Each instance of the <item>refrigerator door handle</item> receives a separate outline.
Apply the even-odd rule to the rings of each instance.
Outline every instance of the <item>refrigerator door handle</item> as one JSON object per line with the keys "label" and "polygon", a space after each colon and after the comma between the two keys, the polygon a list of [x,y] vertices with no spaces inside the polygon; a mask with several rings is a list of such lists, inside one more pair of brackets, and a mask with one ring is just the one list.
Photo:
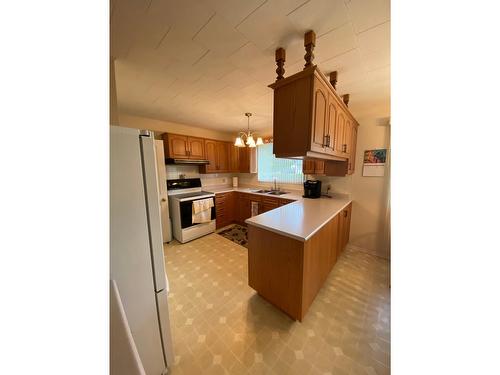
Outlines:
{"label": "refrigerator door handle", "polygon": [[156,159],[154,142],[154,138],[150,135],[141,135],[140,140],[143,170],[148,226],[150,246],[155,287],[155,291],[157,292],[167,288],[167,282],[164,262],[163,245],[160,208],[158,184],[156,169]]}

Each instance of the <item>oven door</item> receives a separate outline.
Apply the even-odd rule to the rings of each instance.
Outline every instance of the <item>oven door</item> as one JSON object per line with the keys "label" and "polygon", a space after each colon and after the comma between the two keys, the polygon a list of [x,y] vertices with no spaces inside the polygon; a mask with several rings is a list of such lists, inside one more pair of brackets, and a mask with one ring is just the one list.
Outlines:
{"label": "oven door", "polygon": [[[194,225],[202,225],[198,223],[192,224],[192,202],[199,200],[199,199],[192,199],[194,200],[182,201],[181,200],[180,204],[181,228],[184,229],[190,227]],[[215,203],[214,201],[214,205],[211,209],[211,220],[215,220],[216,216]],[[212,201],[216,197],[211,197]],[[208,199],[205,197],[201,198],[200,199]]]}

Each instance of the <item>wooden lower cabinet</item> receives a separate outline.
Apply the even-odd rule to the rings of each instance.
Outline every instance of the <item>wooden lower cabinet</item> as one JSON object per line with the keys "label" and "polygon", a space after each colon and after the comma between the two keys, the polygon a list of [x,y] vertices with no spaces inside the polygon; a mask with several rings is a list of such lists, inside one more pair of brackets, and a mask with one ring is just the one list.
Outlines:
{"label": "wooden lower cabinet", "polygon": [[352,208],[352,203],[351,203],[343,209],[337,216],[339,216],[338,238],[337,242],[338,250],[339,254],[343,252],[346,246],[349,241],[350,231],[350,227]]}
{"label": "wooden lower cabinet", "polygon": [[281,206],[280,203],[280,199],[271,197],[263,197],[262,200],[260,207],[259,213],[263,213],[279,207]]}
{"label": "wooden lower cabinet", "polygon": [[215,197],[216,211],[216,228],[218,229],[235,222],[242,225],[246,225],[245,220],[251,217],[251,212],[252,202],[256,202],[258,205],[258,214],[260,214],[290,203],[294,202],[294,200],[282,198],[261,196],[256,194],[237,192],[227,192],[223,193],[217,193]]}
{"label": "wooden lower cabinet", "polygon": [[235,221],[235,192],[227,192],[225,193],[220,193],[216,194],[215,198],[216,212],[216,228],[218,229],[228,225]]}
{"label": "wooden lower cabinet", "polygon": [[339,226],[342,215],[341,211],[309,239],[304,242],[251,225],[248,232],[248,249],[249,285],[258,292],[258,294],[296,320],[302,321],[308,310],[336,262],[339,254]]}

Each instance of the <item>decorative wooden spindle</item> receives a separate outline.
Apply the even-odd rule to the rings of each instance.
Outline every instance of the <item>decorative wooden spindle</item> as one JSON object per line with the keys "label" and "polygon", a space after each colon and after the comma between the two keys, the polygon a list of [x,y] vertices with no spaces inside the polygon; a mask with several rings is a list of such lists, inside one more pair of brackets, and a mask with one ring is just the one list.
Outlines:
{"label": "decorative wooden spindle", "polygon": [[316,36],[315,32],[311,30],[304,34],[304,44],[306,51],[306,55],[305,53],[304,58],[306,62],[304,66],[304,70],[305,69],[311,66],[314,59],[314,56],[313,51],[315,46],[316,40]]}
{"label": "decorative wooden spindle", "polygon": [[277,65],[277,69],[276,70],[277,76],[276,81],[283,79],[285,71],[284,66],[286,55],[285,49],[281,48],[277,48],[275,52],[275,60]]}
{"label": "decorative wooden spindle", "polygon": [[348,106],[349,100],[349,94],[345,94],[341,96],[343,101],[344,102],[346,106]]}
{"label": "decorative wooden spindle", "polygon": [[330,82],[334,89],[336,89],[337,77],[337,71],[333,71],[332,73],[331,71],[329,78]]}

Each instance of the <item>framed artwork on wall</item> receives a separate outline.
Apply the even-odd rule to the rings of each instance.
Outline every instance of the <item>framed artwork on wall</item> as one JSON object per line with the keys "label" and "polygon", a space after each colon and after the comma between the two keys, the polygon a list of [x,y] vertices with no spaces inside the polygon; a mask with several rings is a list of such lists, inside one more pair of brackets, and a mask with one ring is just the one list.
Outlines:
{"label": "framed artwork on wall", "polygon": [[374,177],[384,176],[385,172],[385,168],[387,153],[387,149],[375,149],[373,150],[365,150],[364,154],[363,165],[363,176]]}

